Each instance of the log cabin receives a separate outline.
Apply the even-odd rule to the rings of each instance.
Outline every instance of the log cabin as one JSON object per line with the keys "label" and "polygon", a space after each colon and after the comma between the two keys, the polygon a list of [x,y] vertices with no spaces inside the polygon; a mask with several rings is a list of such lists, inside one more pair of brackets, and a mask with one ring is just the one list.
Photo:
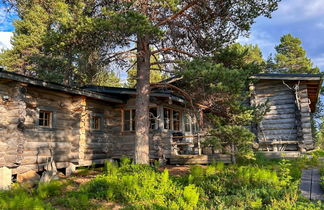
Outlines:
{"label": "log cabin", "polygon": [[[48,82],[5,71],[0,71],[0,167],[6,167],[11,169],[13,174],[19,174],[30,171],[43,171],[50,161],[54,159],[57,169],[65,169],[71,166],[89,166],[93,164],[101,164],[108,160],[120,159],[122,157],[134,158],[135,136],[135,104],[136,90],[129,88],[116,88],[90,85],[80,88],[75,88]],[[311,115],[315,110],[322,81],[320,75],[279,75],[262,74],[254,76],[255,82],[251,87],[251,104],[258,104],[267,102],[269,109],[264,118],[254,129],[257,136],[258,149],[268,151],[298,150],[303,151],[312,149],[314,144],[310,127]],[[200,146],[202,126],[203,113],[192,105],[188,96],[178,88],[166,82],[162,84],[152,85],[150,97],[150,159],[162,161],[173,164],[207,163],[214,158],[230,163],[230,156],[225,154],[216,154],[211,158],[208,154],[203,154]]]}
{"label": "log cabin", "polygon": [[[118,159],[124,156],[134,158],[135,137],[134,133],[135,127],[135,103],[136,89],[93,86],[86,86],[82,88],[74,88],[47,82],[6,71],[0,71],[0,167],[6,167],[12,169],[12,174],[19,174],[32,170],[41,172],[50,161],[54,160],[57,168],[67,168],[72,164],[76,166],[89,166],[93,164],[101,164],[108,160]],[[151,88],[150,101],[150,160],[170,161],[171,155],[188,154],[198,154],[199,150],[194,145],[193,135],[199,133],[198,119],[186,97],[175,88],[165,87],[160,85]],[[173,138],[179,134],[180,138]]]}
{"label": "log cabin", "polygon": [[257,106],[264,104],[267,109],[261,121],[252,128],[257,137],[256,142],[257,148],[262,151],[271,151],[275,152],[290,151],[297,151],[304,152],[314,148],[314,142],[312,128],[312,118],[314,113],[315,113],[323,80],[320,74],[284,74],[274,73],[268,74],[264,73],[251,77],[256,81],[250,86],[251,96],[251,104]]}

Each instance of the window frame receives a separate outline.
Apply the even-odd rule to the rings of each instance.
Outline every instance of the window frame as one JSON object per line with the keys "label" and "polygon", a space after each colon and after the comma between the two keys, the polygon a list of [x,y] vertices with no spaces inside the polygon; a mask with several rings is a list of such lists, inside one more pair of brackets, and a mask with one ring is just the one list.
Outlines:
{"label": "window frame", "polygon": [[[53,113],[51,111],[43,110],[39,110],[38,115],[38,126],[44,128],[52,128],[52,124],[54,123],[52,123]],[[43,118],[40,117],[41,114],[43,114]],[[42,122],[43,125],[39,124]],[[48,116],[48,119],[45,117]],[[45,123],[46,122],[48,123]],[[48,125],[45,125],[46,124]]]}
{"label": "window frame", "polygon": [[[136,121],[135,122],[136,113],[136,109],[134,108],[124,108],[126,109],[122,109],[122,132],[133,132],[135,131],[135,127]],[[150,123],[149,130],[157,130],[159,129],[159,119],[156,119],[155,120],[155,128],[153,129],[151,127],[151,120],[155,118],[153,118],[150,117],[150,110],[152,109],[156,109],[156,117],[158,118],[159,114],[159,110],[158,107],[149,107],[149,121]],[[129,114],[130,117],[129,120],[126,120],[125,116],[126,116],[125,112],[127,111],[131,112]],[[125,123],[126,121],[130,124],[128,125],[130,129],[125,130]]]}
{"label": "window frame", "polygon": [[[44,106],[40,106],[36,108],[36,114],[35,125],[35,129],[44,130],[48,131],[55,130],[56,128],[56,122],[57,122],[56,118],[56,114],[57,112],[55,108],[51,107]],[[39,119],[40,113],[41,111],[50,113],[50,126],[43,126],[39,124],[40,122],[40,117]]]}
{"label": "window frame", "polygon": [[[135,124],[136,110],[131,108],[126,108],[128,109],[123,109],[122,112],[123,113],[122,116],[122,131],[125,132],[131,132],[135,131]],[[129,120],[126,120],[125,117],[125,112],[128,111],[129,111]],[[126,130],[125,127],[125,122],[128,121],[129,123],[129,130]]]}
{"label": "window frame", "polygon": [[[167,107],[163,107],[163,124],[164,122],[163,128],[166,130],[178,131],[182,131],[182,127],[183,123],[182,122],[182,118],[183,112],[180,110]],[[179,125],[179,129],[177,130],[175,130],[174,121],[175,123],[174,116],[174,112],[178,112],[179,113],[179,117],[177,121],[178,121]],[[166,117],[165,112],[165,110],[170,110],[169,119],[169,123],[168,123],[169,125],[170,126],[166,127],[166,123],[167,119],[164,117]]]}
{"label": "window frame", "polygon": [[[184,132],[192,132],[192,118],[190,114],[188,113],[184,113],[183,118],[184,116],[184,123],[183,121],[184,127]],[[189,128],[189,130],[186,129]],[[190,127],[187,127],[188,126]]]}
{"label": "window frame", "polygon": [[[89,128],[90,132],[98,133],[99,132],[103,132],[104,130],[104,115],[103,113],[91,112],[89,118]],[[99,120],[99,127],[98,129],[94,129],[92,125],[93,125],[93,118],[98,118]]]}

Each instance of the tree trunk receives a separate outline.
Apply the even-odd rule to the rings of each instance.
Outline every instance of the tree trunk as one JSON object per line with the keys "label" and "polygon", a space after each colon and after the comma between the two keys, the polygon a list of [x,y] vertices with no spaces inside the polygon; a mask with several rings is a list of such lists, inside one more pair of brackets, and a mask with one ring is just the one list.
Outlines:
{"label": "tree trunk", "polygon": [[236,151],[236,147],[234,143],[232,143],[231,148],[231,160],[233,164],[236,164],[236,156],[235,155]]}
{"label": "tree trunk", "polygon": [[138,49],[137,58],[137,80],[136,93],[137,91],[136,99],[136,103],[135,130],[136,134],[135,145],[135,163],[140,164],[149,164],[149,104],[150,82],[149,84],[150,72],[150,57],[149,38],[146,36],[138,36],[137,45],[137,51]]}

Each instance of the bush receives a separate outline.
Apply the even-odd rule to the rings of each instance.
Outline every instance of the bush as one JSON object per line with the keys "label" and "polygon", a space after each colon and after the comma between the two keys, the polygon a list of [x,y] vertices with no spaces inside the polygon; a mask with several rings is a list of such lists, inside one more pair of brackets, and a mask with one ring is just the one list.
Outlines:
{"label": "bush", "polygon": [[149,208],[170,208],[191,209],[195,208],[198,202],[199,194],[194,185],[182,186],[176,185],[169,177],[168,171],[159,172],[153,167],[145,165],[135,165],[126,160],[125,159],[119,167],[112,163],[106,163],[105,175],[98,176],[85,185],[83,189],[87,192],[90,198],[102,200],[113,201],[127,205],[130,208],[138,208],[142,209]]}
{"label": "bush", "polygon": [[0,191],[0,209],[37,209],[41,210],[46,209],[52,209],[51,204],[47,203],[42,200],[31,191],[29,191],[17,185],[15,185],[11,190],[5,191]]}

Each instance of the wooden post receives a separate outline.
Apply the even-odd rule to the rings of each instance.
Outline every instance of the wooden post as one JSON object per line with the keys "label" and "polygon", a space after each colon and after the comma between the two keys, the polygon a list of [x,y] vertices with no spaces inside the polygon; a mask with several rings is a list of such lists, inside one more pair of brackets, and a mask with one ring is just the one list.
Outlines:
{"label": "wooden post", "polygon": [[81,98],[81,105],[80,122],[80,132],[79,149],[79,164],[84,160],[84,156],[86,144],[86,130],[88,123],[87,124],[88,119],[88,115],[86,109],[86,98],[87,97],[83,96]]}
{"label": "wooden post", "polygon": [[197,136],[198,146],[198,155],[201,155],[202,151],[201,153],[201,147],[200,136],[198,132]]}

